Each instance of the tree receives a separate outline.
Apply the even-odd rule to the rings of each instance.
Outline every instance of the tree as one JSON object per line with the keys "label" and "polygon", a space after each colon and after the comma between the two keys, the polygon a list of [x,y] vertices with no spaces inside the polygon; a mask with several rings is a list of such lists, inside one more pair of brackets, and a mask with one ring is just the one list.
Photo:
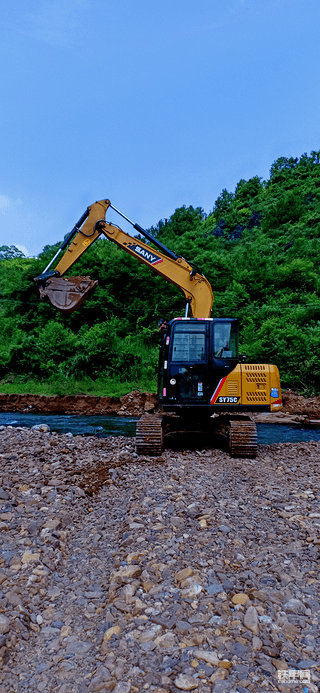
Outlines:
{"label": "tree", "polygon": [[4,260],[22,257],[25,257],[24,253],[17,248],[17,247],[13,245],[9,246],[4,245],[0,247],[0,260]]}

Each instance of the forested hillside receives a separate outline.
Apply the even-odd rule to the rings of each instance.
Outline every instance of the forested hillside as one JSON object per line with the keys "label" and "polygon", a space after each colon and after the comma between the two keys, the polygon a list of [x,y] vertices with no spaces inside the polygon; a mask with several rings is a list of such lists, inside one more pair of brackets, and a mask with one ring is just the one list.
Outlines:
{"label": "forested hillside", "polygon": [[[255,177],[247,181],[240,180],[233,194],[224,189],[208,215],[200,208],[182,206],[168,219],[160,221],[150,230],[164,244],[199,266],[212,284],[214,295],[213,316],[236,317],[240,320],[240,350],[248,355],[248,360],[273,363],[279,365],[283,385],[308,394],[320,391],[320,303],[319,292],[320,268],[320,151],[295,159],[280,158],[272,165],[268,182]],[[171,318],[184,313],[184,298],[180,292],[104,238],[98,241],[73,267],[69,274],[89,275],[99,280],[98,290],[71,316],[62,316],[47,303],[39,301],[33,278],[42,271],[60,244],[46,247],[37,259],[26,259],[13,249],[0,247],[0,375],[2,383],[29,378],[69,383],[71,392],[74,380],[92,379],[107,382],[124,382],[145,388],[155,388],[158,336],[157,323],[160,317]]]}

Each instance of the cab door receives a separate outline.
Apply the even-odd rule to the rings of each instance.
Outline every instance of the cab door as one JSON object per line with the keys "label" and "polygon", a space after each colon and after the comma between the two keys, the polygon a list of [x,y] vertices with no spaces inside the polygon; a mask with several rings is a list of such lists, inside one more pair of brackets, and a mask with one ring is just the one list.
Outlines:
{"label": "cab door", "polygon": [[168,385],[168,391],[167,393],[169,401],[184,404],[190,403],[197,404],[205,404],[209,402],[208,371],[208,341],[209,337],[208,332],[208,322],[189,319],[185,321],[177,321],[173,326],[169,362]]}

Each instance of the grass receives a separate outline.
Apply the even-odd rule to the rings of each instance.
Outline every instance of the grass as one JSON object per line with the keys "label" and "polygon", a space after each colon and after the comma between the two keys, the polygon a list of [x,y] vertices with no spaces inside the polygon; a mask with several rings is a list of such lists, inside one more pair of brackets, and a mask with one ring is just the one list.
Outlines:
{"label": "grass", "polygon": [[51,378],[45,381],[44,380],[28,379],[24,377],[18,376],[14,378],[10,377],[0,381],[0,393],[7,394],[53,395],[87,395],[117,397],[122,396],[134,390],[142,392],[156,392],[156,381],[146,380],[120,382],[115,379],[102,379],[92,380],[89,376],[78,380],[70,378],[62,381]]}

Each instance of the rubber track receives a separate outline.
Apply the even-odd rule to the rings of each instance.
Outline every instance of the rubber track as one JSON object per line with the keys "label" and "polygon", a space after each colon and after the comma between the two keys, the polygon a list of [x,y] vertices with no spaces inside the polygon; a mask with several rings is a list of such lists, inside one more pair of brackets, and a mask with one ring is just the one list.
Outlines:
{"label": "rubber track", "polygon": [[229,438],[229,449],[232,456],[237,457],[256,457],[257,451],[257,430],[255,422],[251,421],[230,421]]}
{"label": "rubber track", "polygon": [[136,424],[136,452],[140,455],[161,455],[163,444],[163,432],[161,424],[162,420],[160,417],[145,415],[144,414]]}

